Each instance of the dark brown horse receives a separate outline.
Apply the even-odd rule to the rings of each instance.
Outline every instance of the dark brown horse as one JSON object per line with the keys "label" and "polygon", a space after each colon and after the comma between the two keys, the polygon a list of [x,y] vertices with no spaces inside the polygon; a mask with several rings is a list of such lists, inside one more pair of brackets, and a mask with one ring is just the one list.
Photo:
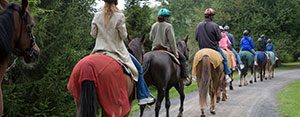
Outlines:
{"label": "dark brown horse", "polygon": [[[9,61],[10,63],[9,57],[13,54],[23,59],[26,63],[30,63],[36,61],[38,57],[39,53],[39,49],[32,34],[33,22],[32,18],[30,14],[27,10],[28,2],[27,0],[22,0],[22,6],[20,6],[16,4],[12,4],[8,6],[3,6],[1,7],[6,8],[0,15],[0,70],[0,86],[1,87],[2,82],[4,74],[5,73],[8,66]],[[0,117],[1,116],[3,115],[3,104],[2,89],[0,87]],[[2,4],[3,1],[1,1],[1,5],[5,5],[7,4]]]}
{"label": "dark brown horse", "polygon": [[[262,82],[265,77],[265,71],[267,60],[267,54],[266,56],[265,52],[260,51],[256,51],[257,57],[257,61],[258,65],[254,65],[253,69],[254,71],[254,82],[256,82],[257,74],[258,72],[258,76]],[[266,79],[267,81],[267,78]]]}
{"label": "dark brown horse", "polygon": [[[115,117],[124,116],[128,116],[130,111],[130,107],[125,105],[131,104],[135,97],[135,81],[128,77],[129,76],[124,74],[121,65],[115,60],[110,57],[103,55],[97,54],[99,55],[93,54],[95,55],[89,55],[80,60],[75,66],[71,75],[68,85],[68,89],[73,97],[77,106],[77,116],[97,116],[98,106],[100,105],[102,108],[102,116],[117,116]],[[132,40],[129,44],[129,51],[139,60],[143,60],[140,55],[144,55],[142,49],[143,49],[144,37],[142,38],[136,38]],[[84,78],[84,74],[93,77],[92,79],[88,78]],[[86,79],[81,81],[82,84],[76,82],[80,82],[80,79]],[[108,65],[106,68],[98,66],[105,66]],[[101,60],[106,61],[101,63]],[[102,70],[96,70],[98,69],[104,69]],[[83,70],[85,72],[79,72]],[[124,96],[125,92],[127,94]],[[110,62],[109,65],[107,62]]]}
{"label": "dark brown horse", "polygon": [[[156,87],[157,91],[157,99],[155,109],[155,116],[158,117],[159,115],[159,111],[161,107],[162,100],[165,98],[165,104],[167,117],[169,116],[169,110],[170,104],[169,95],[169,91],[173,86],[177,90],[180,95],[180,102],[181,100],[178,116],[182,116],[184,99],[185,97],[184,90],[184,86],[180,77],[180,66],[175,62],[174,61],[170,55],[164,51],[160,50],[148,52],[144,55],[144,59],[143,64],[145,81],[146,81],[148,85],[153,85]],[[178,50],[187,58],[188,58],[188,48],[187,46],[188,36],[185,40],[179,41],[177,43]],[[145,106],[141,106],[141,115],[142,117]]]}
{"label": "dark brown horse", "polygon": [[[199,100],[201,111],[201,117],[205,117],[205,115],[204,110],[207,105],[207,97],[209,93],[211,101],[210,108],[210,112],[215,115],[216,102],[217,94],[221,84],[224,79],[224,74],[223,70],[224,68],[222,63],[222,59],[218,60],[215,59],[218,59],[216,55],[220,56],[218,58],[221,58],[221,56],[217,51],[213,50],[210,49],[208,53],[216,53],[215,56],[209,55],[206,54],[208,50],[202,49],[201,50],[197,52],[194,58],[193,67],[193,73],[195,69],[197,80],[197,82],[199,90]],[[214,65],[213,66],[212,61],[218,61],[219,65]]]}

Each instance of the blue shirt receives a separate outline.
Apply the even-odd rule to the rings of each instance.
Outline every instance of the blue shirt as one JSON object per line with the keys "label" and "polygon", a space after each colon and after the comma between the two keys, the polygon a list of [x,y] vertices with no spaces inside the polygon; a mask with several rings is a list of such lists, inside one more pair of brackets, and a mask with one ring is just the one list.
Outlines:
{"label": "blue shirt", "polygon": [[268,43],[266,46],[266,51],[273,51],[273,44],[272,43]]}
{"label": "blue shirt", "polygon": [[251,37],[245,36],[241,39],[240,45],[241,47],[242,52],[243,51],[252,51],[250,50],[254,49],[254,44]]}

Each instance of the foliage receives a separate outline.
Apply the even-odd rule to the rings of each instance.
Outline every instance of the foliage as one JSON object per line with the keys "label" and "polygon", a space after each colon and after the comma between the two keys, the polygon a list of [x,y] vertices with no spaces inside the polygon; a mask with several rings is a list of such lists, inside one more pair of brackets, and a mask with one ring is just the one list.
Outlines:
{"label": "foliage", "polygon": [[[90,53],[94,45],[94,41],[89,34],[90,32],[90,23],[92,19],[94,9],[90,7],[95,4],[95,0],[29,0],[30,5],[29,9],[34,17],[36,24],[33,31],[37,39],[37,43],[41,49],[41,55],[39,61],[33,67],[29,67],[21,61],[17,60],[17,66],[11,69],[6,75],[3,88],[4,95],[5,115],[8,116],[75,116],[75,106],[72,98],[66,90],[66,84],[73,67],[79,59]],[[221,25],[228,24],[237,41],[241,39],[243,30],[248,29],[251,31],[251,35],[255,41],[262,34],[270,35],[275,45],[276,50],[282,61],[290,61],[300,56],[300,33],[298,33],[300,29],[300,2],[297,0],[267,0],[263,1],[255,0],[170,0],[167,3],[166,0],[159,0],[163,2],[162,6],[151,8],[147,6],[141,6],[138,0],[127,0],[126,8],[124,12],[126,17],[126,25],[130,38],[139,37],[144,34],[148,37],[151,26],[156,20],[157,11],[161,8],[168,8],[172,11],[171,22],[175,31],[175,35],[177,39],[183,38],[188,34],[190,38],[188,45],[190,49],[190,63],[191,63],[193,55],[198,49],[197,43],[194,36],[195,30],[197,26],[204,18],[203,13],[204,9],[211,7],[217,10],[217,14],[215,17],[215,22]],[[150,50],[152,41],[146,41],[146,50]],[[13,1],[21,1],[19,0],[10,0]]]}

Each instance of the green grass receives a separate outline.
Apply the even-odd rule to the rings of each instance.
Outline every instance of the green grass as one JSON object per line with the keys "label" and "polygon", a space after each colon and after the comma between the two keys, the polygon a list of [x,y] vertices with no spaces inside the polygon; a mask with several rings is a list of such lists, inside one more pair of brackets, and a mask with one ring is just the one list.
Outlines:
{"label": "green grass", "polygon": [[279,70],[289,70],[293,69],[300,68],[300,62],[292,62],[288,63],[281,63],[283,64],[279,67],[275,69]]}
{"label": "green grass", "polygon": [[279,111],[283,117],[299,117],[300,115],[300,110],[299,112],[300,106],[300,80],[297,81],[289,85],[280,91],[278,95],[277,94],[277,99],[279,103]]}

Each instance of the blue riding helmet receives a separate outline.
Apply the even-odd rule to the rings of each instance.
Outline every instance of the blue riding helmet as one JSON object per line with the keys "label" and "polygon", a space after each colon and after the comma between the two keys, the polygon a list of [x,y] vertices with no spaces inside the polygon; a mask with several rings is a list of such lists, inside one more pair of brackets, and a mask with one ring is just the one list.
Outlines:
{"label": "blue riding helmet", "polygon": [[162,9],[160,9],[158,13],[158,16],[170,16],[171,14],[171,13],[168,9],[164,8]]}

